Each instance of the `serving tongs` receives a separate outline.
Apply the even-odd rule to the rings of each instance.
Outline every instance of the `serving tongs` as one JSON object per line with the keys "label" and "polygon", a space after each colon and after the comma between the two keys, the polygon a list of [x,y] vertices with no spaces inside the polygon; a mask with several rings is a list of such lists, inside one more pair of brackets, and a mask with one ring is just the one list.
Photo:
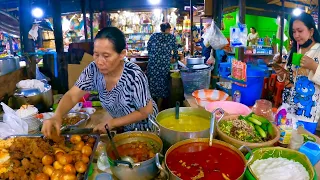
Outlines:
{"label": "serving tongs", "polygon": [[218,109],[214,109],[211,113],[211,117],[210,130],[209,142],[209,146],[212,146],[213,142],[214,131],[215,129],[215,124],[216,118],[218,118],[217,123],[218,124],[219,122],[224,116],[225,111],[221,108],[216,108]]}

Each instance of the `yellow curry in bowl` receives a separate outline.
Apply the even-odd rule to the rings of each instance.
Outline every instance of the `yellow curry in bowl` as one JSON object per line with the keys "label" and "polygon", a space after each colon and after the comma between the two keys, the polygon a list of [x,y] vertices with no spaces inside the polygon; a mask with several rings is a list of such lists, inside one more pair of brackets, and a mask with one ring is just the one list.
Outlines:
{"label": "yellow curry in bowl", "polygon": [[160,125],[168,129],[181,132],[194,132],[203,131],[210,128],[210,119],[205,118],[194,115],[186,114],[180,114],[180,115],[179,119],[175,119],[175,115],[173,115],[163,118],[157,122],[160,124]]}

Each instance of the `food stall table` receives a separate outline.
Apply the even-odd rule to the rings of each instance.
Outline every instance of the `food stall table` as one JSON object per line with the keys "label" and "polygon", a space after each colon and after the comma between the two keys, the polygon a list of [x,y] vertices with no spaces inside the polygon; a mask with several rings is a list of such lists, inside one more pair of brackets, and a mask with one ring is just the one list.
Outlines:
{"label": "food stall table", "polygon": [[[185,95],[185,97],[184,106],[189,107],[199,108],[201,106],[198,106],[195,100],[192,96],[188,95]],[[320,138],[317,136],[307,131],[303,128],[299,127],[301,128],[298,128],[298,132],[301,134],[307,134],[315,138],[317,143],[320,144]],[[320,179],[320,161],[314,166],[318,176],[318,179]]]}

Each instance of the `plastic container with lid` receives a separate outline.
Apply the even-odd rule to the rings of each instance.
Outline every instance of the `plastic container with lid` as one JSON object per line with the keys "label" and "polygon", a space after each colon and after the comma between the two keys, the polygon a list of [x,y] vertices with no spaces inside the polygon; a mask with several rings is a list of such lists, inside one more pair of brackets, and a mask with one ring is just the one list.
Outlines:
{"label": "plastic container with lid", "polygon": [[307,142],[300,147],[299,151],[307,156],[312,164],[312,165],[316,165],[320,159],[320,145],[314,142],[311,142],[309,141]]}
{"label": "plastic container with lid", "polygon": [[253,112],[258,115],[264,117],[270,121],[270,122],[274,122],[274,119],[272,109],[272,103],[270,101],[262,99],[258,100],[256,100],[255,104],[252,108],[252,112]]}

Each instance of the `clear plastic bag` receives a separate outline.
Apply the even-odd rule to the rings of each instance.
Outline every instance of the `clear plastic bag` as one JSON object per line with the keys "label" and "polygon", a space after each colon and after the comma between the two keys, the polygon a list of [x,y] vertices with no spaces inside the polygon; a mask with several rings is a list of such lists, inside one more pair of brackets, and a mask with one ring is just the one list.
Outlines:
{"label": "clear plastic bag", "polygon": [[229,43],[225,36],[224,36],[220,30],[216,25],[214,21],[212,19],[212,23],[211,25],[203,35],[202,38],[203,36],[204,41],[204,45],[208,47],[210,46],[214,49],[216,50],[221,49],[227,45]]}
{"label": "clear plastic bag", "polygon": [[16,114],[14,110],[9,107],[5,104],[1,102],[1,103],[3,110],[5,113],[3,117],[3,122],[0,123],[0,138],[2,139],[6,137],[11,135],[24,134],[28,134],[28,124],[24,121]]}
{"label": "clear plastic bag", "polygon": [[248,32],[247,28],[245,24],[238,23],[238,26],[236,27],[231,27],[230,30],[230,46],[233,47],[246,47],[247,45],[247,41],[248,37],[247,36]]}

